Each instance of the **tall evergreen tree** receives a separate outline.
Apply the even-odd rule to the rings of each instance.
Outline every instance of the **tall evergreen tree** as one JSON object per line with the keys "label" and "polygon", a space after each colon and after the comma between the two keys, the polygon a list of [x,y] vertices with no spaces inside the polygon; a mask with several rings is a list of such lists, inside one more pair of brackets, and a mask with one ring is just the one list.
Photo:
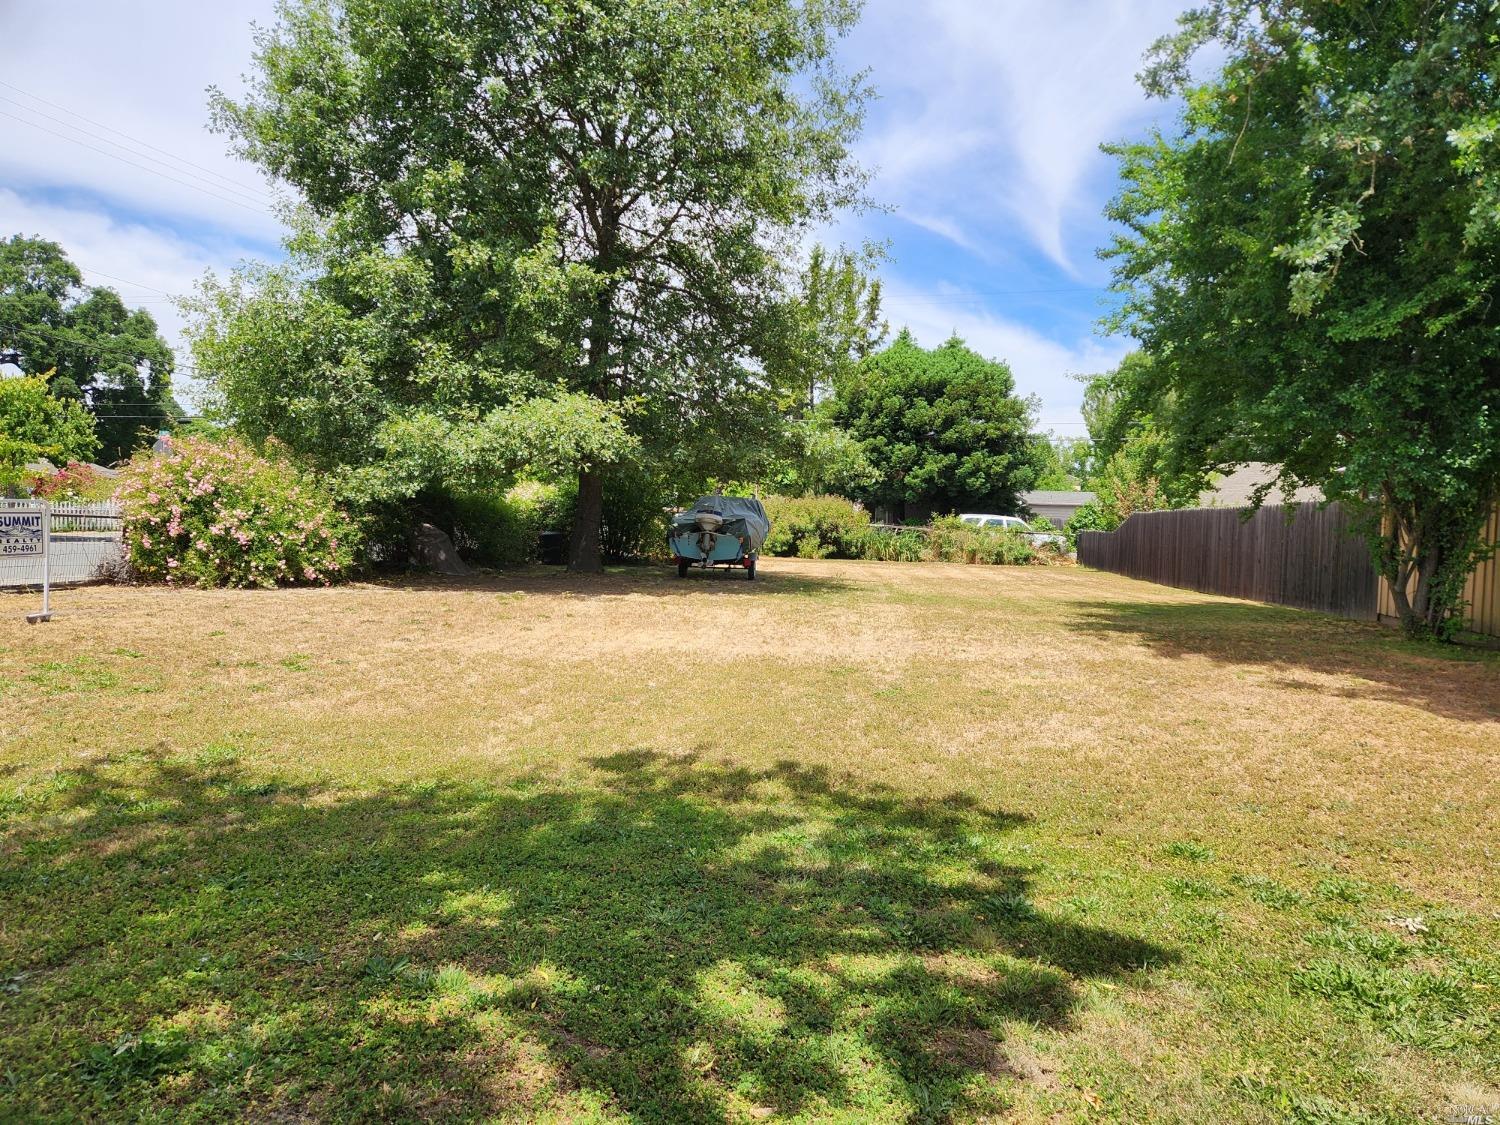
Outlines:
{"label": "tall evergreen tree", "polygon": [[955,336],[936,349],[922,349],[905,329],[889,347],[868,357],[859,367],[839,380],[829,409],[833,420],[859,441],[877,477],[859,498],[904,516],[920,510],[942,513],[968,510],[1011,514],[1021,507],[1020,493],[1033,487],[1046,466],[1045,439],[1033,434],[1038,402],[1016,395],[1014,379],[1007,364],[983,358]]}

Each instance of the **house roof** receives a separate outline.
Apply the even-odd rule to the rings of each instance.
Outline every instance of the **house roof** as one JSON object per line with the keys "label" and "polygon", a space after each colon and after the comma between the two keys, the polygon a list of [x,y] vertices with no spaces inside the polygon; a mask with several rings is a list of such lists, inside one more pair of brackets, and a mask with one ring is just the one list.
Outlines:
{"label": "house roof", "polygon": [[1034,490],[1020,493],[1020,499],[1029,506],[1044,505],[1080,507],[1096,499],[1096,493],[1088,491]]}
{"label": "house roof", "polygon": [[[1241,507],[1248,506],[1257,487],[1275,480],[1280,470],[1280,465],[1259,462],[1247,462],[1215,481],[1209,489],[1201,493],[1199,499],[1199,507]],[[1319,501],[1324,498],[1321,490],[1309,487],[1296,489],[1292,497],[1292,502]],[[1280,488],[1274,488],[1266,498],[1268,504],[1282,503]]]}

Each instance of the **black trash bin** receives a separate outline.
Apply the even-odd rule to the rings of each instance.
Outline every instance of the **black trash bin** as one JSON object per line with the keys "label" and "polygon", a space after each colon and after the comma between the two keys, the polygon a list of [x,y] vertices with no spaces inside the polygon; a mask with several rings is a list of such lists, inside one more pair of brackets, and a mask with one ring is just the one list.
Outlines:
{"label": "black trash bin", "polygon": [[538,550],[541,563],[548,565],[562,565],[566,564],[567,546],[567,537],[565,533],[554,531],[544,531],[539,534]]}

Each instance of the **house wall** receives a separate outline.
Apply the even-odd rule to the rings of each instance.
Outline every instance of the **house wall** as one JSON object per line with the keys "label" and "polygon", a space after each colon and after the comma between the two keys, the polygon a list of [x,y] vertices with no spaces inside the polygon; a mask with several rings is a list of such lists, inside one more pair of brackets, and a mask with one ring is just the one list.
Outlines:
{"label": "house wall", "polygon": [[1048,519],[1058,528],[1062,529],[1080,505],[1058,505],[1033,503],[1029,505],[1031,509],[1037,516]]}

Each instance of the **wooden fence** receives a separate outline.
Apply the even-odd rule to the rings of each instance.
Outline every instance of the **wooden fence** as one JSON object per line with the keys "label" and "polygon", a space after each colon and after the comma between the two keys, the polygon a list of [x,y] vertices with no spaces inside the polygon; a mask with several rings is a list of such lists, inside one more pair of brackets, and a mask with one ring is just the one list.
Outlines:
{"label": "wooden fence", "polygon": [[1132,514],[1116,532],[1081,532],[1078,537],[1078,559],[1082,564],[1137,578],[1198,591],[1316,610],[1351,618],[1373,620],[1376,616],[1377,577],[1363,539],[1351,533],[1349,516],[1336,504],[1301,503],[1288,506],[1265,506],[1245,520],[1243,509],[1186,509]]}
{"label": "wooden fence", "polygon": [[[1150,581],[1196,590],[1320,611],[1356,619],[1394,621],[1396,610],[1388,583],[1376,575],[1363,540],[1350,532],[1349,516],[1336,504],[1302,503],[1287,507],[1266,506],[1245,521],[1242,509],[1188,509],[1134,514],[1115,532],[1081,532],[1078,537],[1078,558],[1082,564]],[[1500,638],[1500,554],[1499,550],[1473,570],[1464,589],[1466,627],[1481,635]],[[1500,509],[1497,505],[1484,532],[1487,544],[1500,544]]]}

